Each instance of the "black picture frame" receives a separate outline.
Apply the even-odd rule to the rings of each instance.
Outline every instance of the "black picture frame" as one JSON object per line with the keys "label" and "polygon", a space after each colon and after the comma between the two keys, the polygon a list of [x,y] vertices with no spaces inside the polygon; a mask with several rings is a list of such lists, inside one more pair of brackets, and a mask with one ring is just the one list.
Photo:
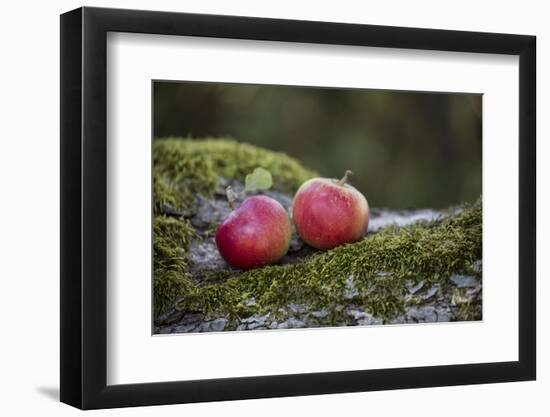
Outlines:
{"label": "black picture frame", "polygon": [[[536,376],[536,253],[536,112],[536,38],[532,36],[287,20],[83,7],[61,15],[61,353],[61,401],[79,408],[87,409],[291,396],[533,380]],[[266,376],[107,386],[107,347],[106,338],[107,320],[106,249],[107,239],[106,40],[108,32],[121,32],[329,44],[515,55],[519,58],[519,361],[506,362]]]}

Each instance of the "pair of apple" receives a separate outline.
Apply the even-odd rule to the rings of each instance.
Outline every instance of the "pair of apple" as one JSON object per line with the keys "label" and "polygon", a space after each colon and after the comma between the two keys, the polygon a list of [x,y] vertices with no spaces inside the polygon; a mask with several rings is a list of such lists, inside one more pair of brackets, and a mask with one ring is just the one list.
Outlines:
{"label": "pair of apple", "polygon": [[[311,179],[302,184],[295,196],[293,207],[293,219],[298,235],[309,245],[317,249],[326,250],[343,244],[357,241],[363,237],[367,231],[369,218],[369,208],[365,196],[346,182],[352,171],[347,171],[344,177],[339,180],[324,178]],[[282,205],[270,197],[260,195],[247,198],[238,208],[234,209],[225,221],[218,226],[216,233],[216,244],[221,255],[233,267],[246,270],[268,265],[278,261],[287,253],[291,238],[291,226],[288,214]],[[232,209],[233,203],[228,195]]]}

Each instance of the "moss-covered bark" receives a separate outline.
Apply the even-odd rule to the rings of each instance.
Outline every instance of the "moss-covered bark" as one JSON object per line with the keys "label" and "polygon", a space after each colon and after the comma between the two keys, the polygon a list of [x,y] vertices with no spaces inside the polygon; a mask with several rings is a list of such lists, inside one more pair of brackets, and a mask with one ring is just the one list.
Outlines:
{"label": "moss-covered bark", "polygon": [[274,178],[273,188],[279,191],[294,193],[299,186],[306,180],[315,176],[315,172],[304,168],[295,160],[282,153],[273,152],[229,139],[214,139],[208,138],[199,140],[188,139],[168,138],[154,141],[154,190],[155,208],[160,212],[164,204],[168,204],[176,208],[192,205],[194,199],[197,194],[208,196],[215,190],[220,177],[242,180],[257,167],[262,167],[270,171]]}
{"label": "moss-covered bark", "polygon": [[[312,256],[300,264],[268,267],[237,274],[228,274],[221,283],[196,288],[179,302],[179,308],[190,311],[201,311],[208,314],[226,314],[232,317],[268,313],[277,314],[278,310],[292,303],[306,304],[313,310],[325,308],[335,317],[343,305],[349,277],[353,277],[353,284],[360,295],[359,303],[373,316],[389,318],[403,312],[406,283],[424,282],[445,284],[453,273],[474,273],[474,265],[481,257],[481,202],[465,209],[459,215],[429,224],[421,224],[403,228],[391,228],[367,237],[359,242],[343,246]],[[256,301],[251,307],[246,301],[252,298]]]}
{"label": "moss-covered bark", "polygon": [[165,217],[170,215],[192,211],[196,197],[200,195],[208,197],[215,191],[221,177],[241,180],[255,168],[260,166],[270,171],[274,178],[274,189],[292,194],[303,182],[316,174],[312,171],[305,169],[295,160],[282,153],[273,152],[229,139],[214,139],[208,138],[199,140],[176,138],[155,140],[153,152],[154,162],[153,168],[154,228],[154,310],[158,314],[174,303],[177,298],[192,293],[193,288],[187,269],[187,253],[190,241],[194,233],[188,221],[181,216]]}
{"label": "moss-covered bark", "polygon": [[315,175],[288,156],[229,140],[172,139],[155,141],[154,154],[155,259],[154,269],[155,310],[158,314],[177,301],[178,308],[188,311],[199,311],[211,316],[241,317],[257,313],[276,313],[290,303],[306,304],[313,309],[327,308],[335,321],[341,310],[350,277],[367,311],[377,317],[393,317],[404,310],[405,283],[422,281],[444,285],[452,273],[473,273],[475,262],[481,259],[481,235],[482,231],[481,200],[454,215],[439,221],[400,228],[391,228],[368,236],[360,242],[339,247],[327,252],[314,254],[299,264],[266,267],[244,273],[225,272],[211,284],[205,285],[194,284],[187,270],[187,254],[194,230],[183,216],[165,217],[166,213],[192,211],[196,195],[210,196],[216,190],[220,177],[241,180],[256,167],[260,166],[272,171],[275,189],[292,194],[307,179]]}
{"label": "moss-covered bark", "polygon": [[191,278],[187,271],[187,259],[186,252],[189,248],[191,240],[195,235],[193,229],[187,221],[170,218],[163,215],[159,215],[155,217],[153,230],[154,236],[154,260],[153,264],[154,274],[154,305],[157,312],[162,311],[168,307],[180,296],[184,294],[190,294],[192,290],[192,283]]}

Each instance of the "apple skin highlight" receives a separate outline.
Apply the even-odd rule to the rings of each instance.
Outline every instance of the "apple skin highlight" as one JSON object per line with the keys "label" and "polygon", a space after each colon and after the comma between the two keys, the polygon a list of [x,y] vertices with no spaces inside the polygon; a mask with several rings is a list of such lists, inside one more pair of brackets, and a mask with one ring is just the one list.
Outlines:
{"label": "apple skin highlight", "polygon": [[369,220],[369,205],[363,194],[350,185],[345,183],[345,179],[339,180],[323,178],[315,178],[304,182],[295,195],[293,210],[293,220],[298,234],[308,245],[321,250],[327,250],[343,244],[355,242],[359,240],[367,233]]}
{"label": "apple skin highlight", "polygon": [[215,238],[217,247],[221,255],[227,263],[236,268],[247,270],[264,266],[277,262],[287,253],[291,238],[291,226],[288,214],[282,205],[274,199],[264,196],[254,196],[247,199],[236,209],[218,226]]}

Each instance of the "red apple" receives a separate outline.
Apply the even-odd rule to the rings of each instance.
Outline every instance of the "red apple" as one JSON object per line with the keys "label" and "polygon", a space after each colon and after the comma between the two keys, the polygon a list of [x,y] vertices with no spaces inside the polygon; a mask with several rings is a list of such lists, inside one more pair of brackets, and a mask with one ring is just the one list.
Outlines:
{"label": "red apple", "polygon": [[[253,196],[245,200],[238,208],[234,209],[224,222],[218,226],[215,238],[218,250],[227,263],[236,268],[247,270],[263,266],[277,262],[287,253],[291,238],[291,226],[288,214],[282,205],[272,198],[265,196]],[[229,204],[233,207],[231,199]]]}
{"label": "red apple", "polygon": [[316,178],[308,180],[300,187],[295,196],[293,210],[293,219],[298,234],[307,244],[317,249],[326,250],[343,244],[350,243],[360,240],[367,233],[369,218],[369,206],[364,195],[346,182],[352,171],[347,171],[345,176],[340,180],[324,178]]}

